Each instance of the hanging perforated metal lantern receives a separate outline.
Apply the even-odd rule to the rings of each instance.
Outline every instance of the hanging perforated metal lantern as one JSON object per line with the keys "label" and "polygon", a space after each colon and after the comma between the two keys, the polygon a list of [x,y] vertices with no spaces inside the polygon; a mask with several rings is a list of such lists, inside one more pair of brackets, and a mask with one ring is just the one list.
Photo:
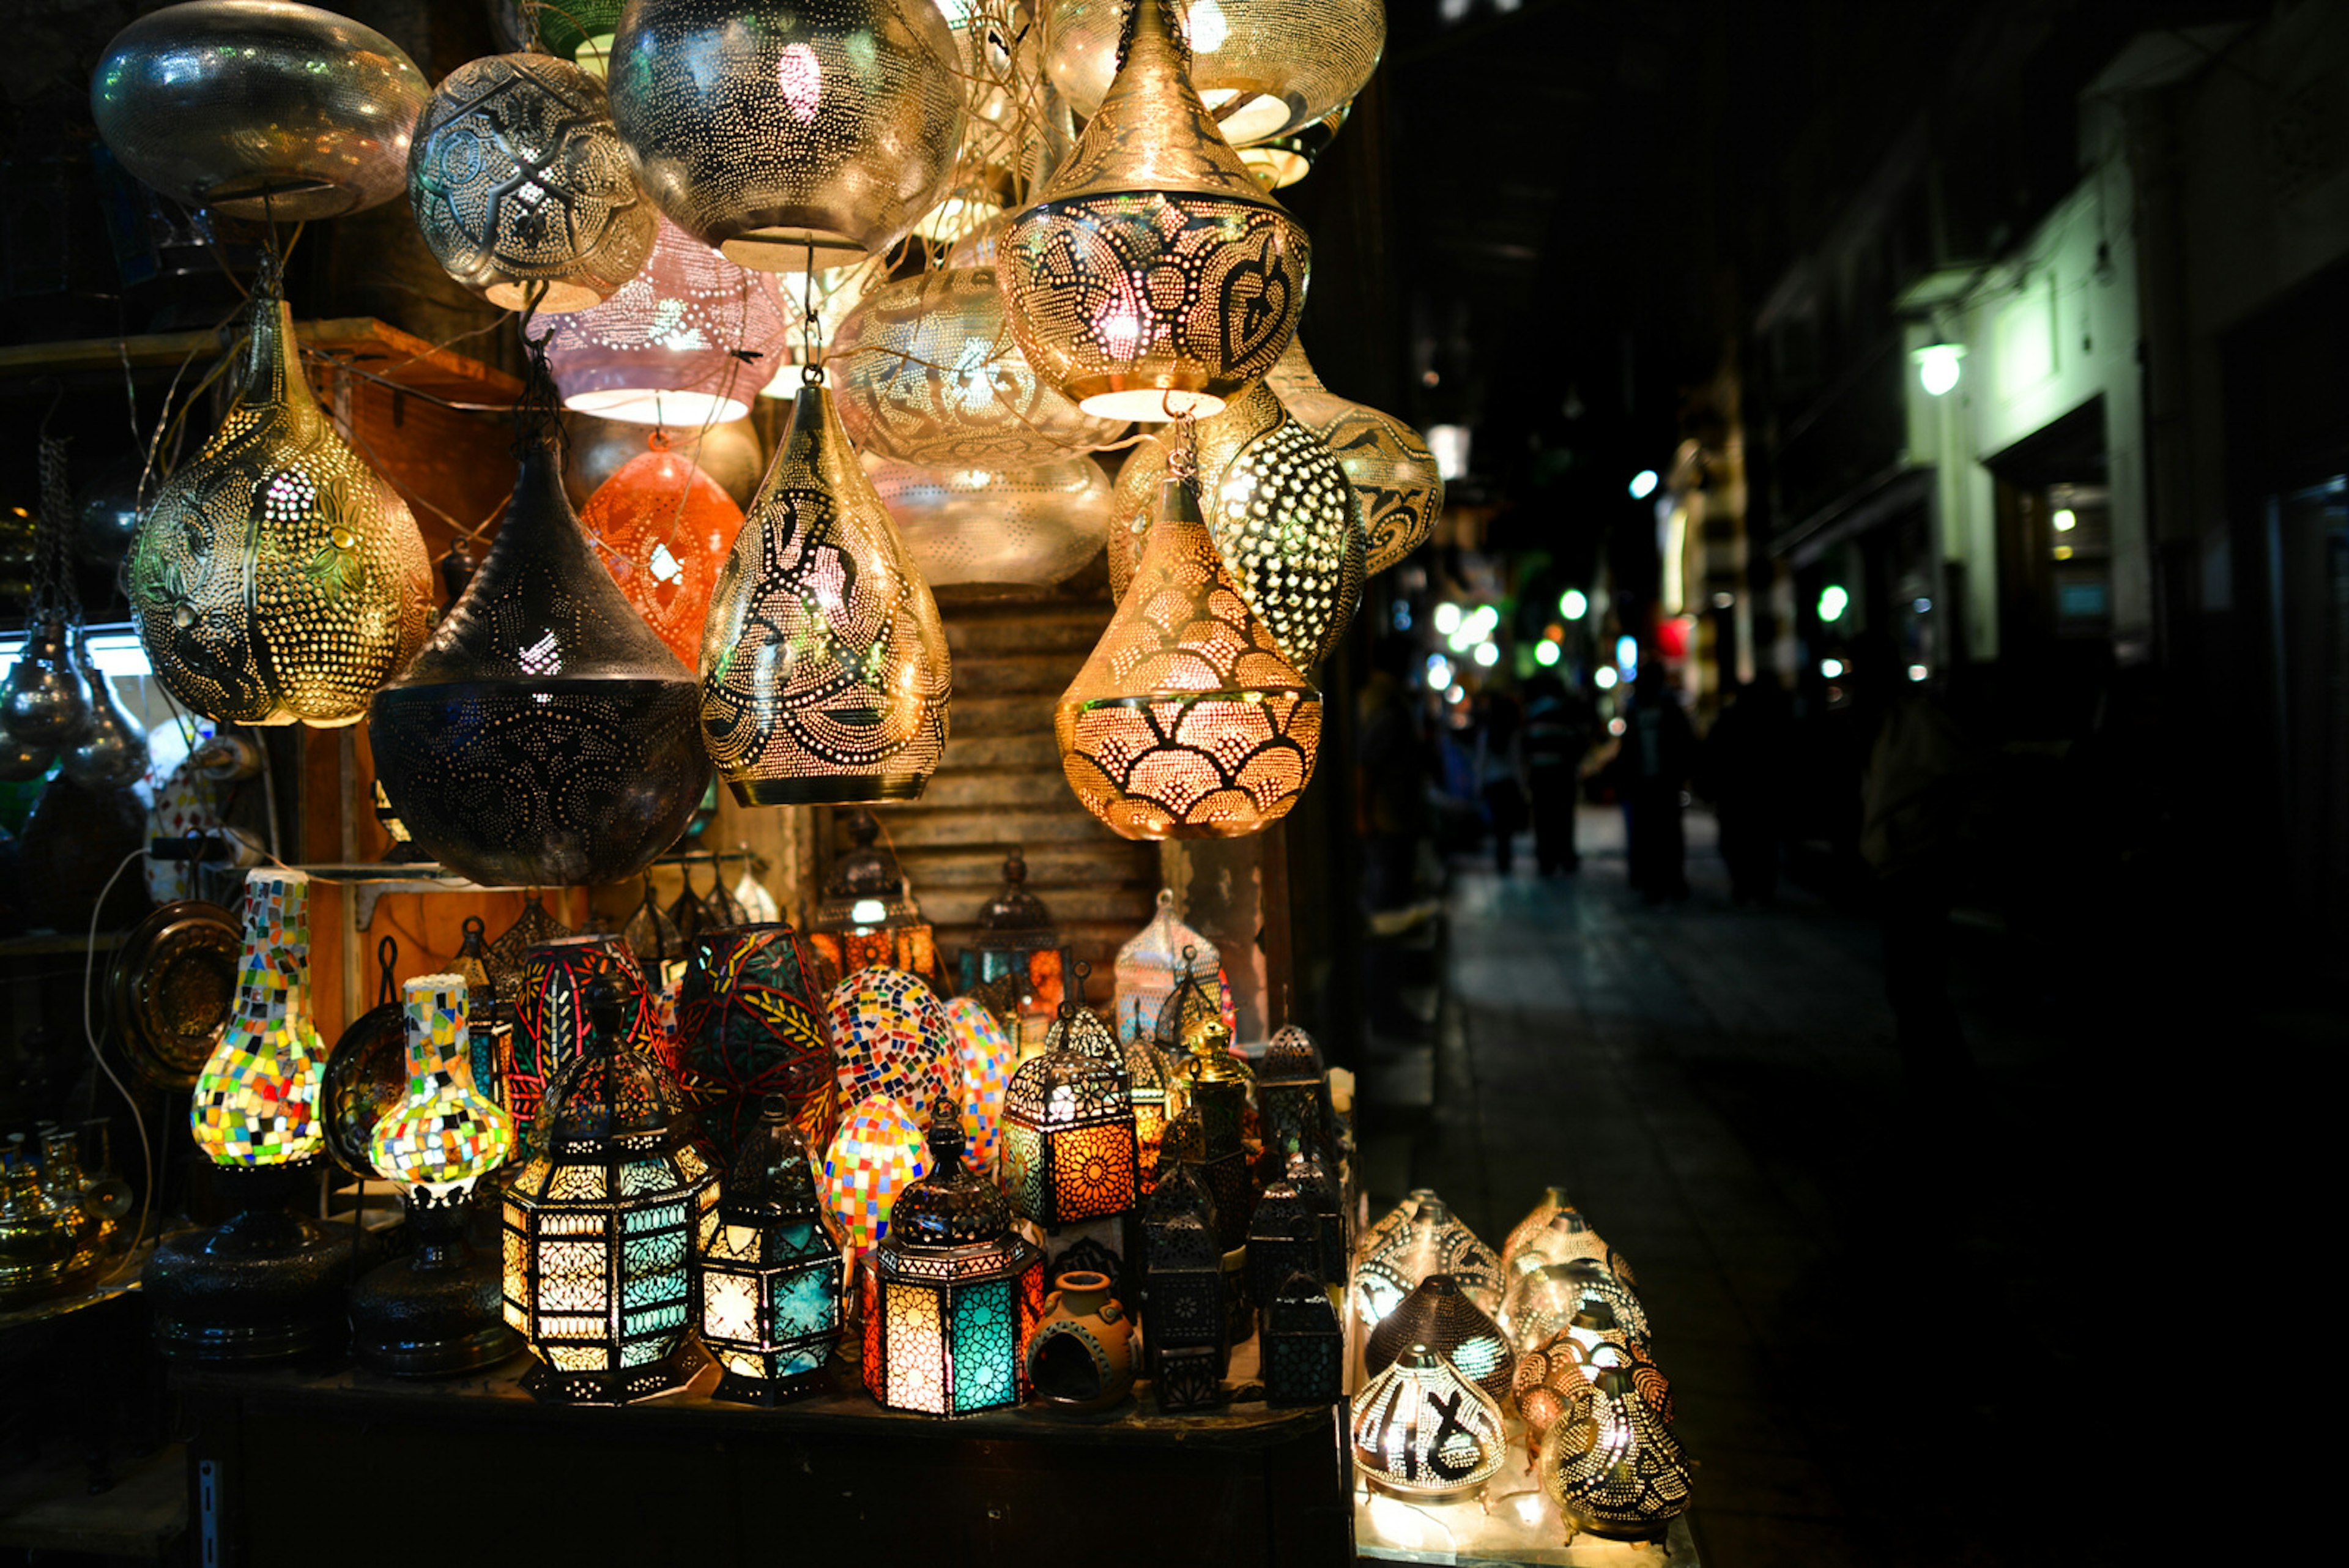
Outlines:
{"label": "hanging perforated metal lantern", "polygon": [[604,884],[634,876],[676,842],[708,784],[709,768],[695,724],[695,681],[632,609],[598,560],[564,494],[553,440],[543,435],[526,446],[512,502],[488,557],[424,650],[376,700],[368,736],[388,795],[416,841],[437,859],[482,885],[548,887]]}
{"label": "hanging perforated metal lantern", "polygon": [[946,747],[950,661],[936,604],[850,445],[826,389],[811,384],[802,390],[787,434],[752,504],[714,594],[703,644],[701,719],[708,749],[741,805],[795,805],[917,799]]}
{"label": "hanging perforated metal lantern", "polygon": [[91,106],[101,137],[122,165],[145,183],[184,202],[243,218],[289,223],[348,213],[388,201],[402,190],[412,130],[429,97],[429,85],[407,55],[385,36],[347,17],[288,0],[192,0],[143,16],[114,36],[92,77]]}
{"label": "hanging perforated metal lantern", "polygon": [[1067,162],[1014,222],[999,245],[998,270],[1014,334],[1031,367],[1090,413],[1112,419],[1157,420],[1208,415],[1270,369],[1294,333],[1310,265],[1305,233],[1250,175],[1212,119],[1185,75],[1186,60],[1160,0],[1133,0],[1119,74]]}
{"label": "hanging perforated metal lantern", "polygon": [[[1195,0],[1182,10],[1178,26],[1191,51],[1190,79],[1226,138],[1237,148],[1304,130],[1350,102],[1368,83],[1381,56],[1386,36],[1386,9],[1380,0]],[[1123,5],[1117,0],[1059,0],[1050,6],[1045,67],[1053,83],[1078,114],[1091,116],[1102,105],[1113,79]]]}
{"label": "hanging perforated metal lantern", "polygon": [[899,462],[944,469],[1013,470],[1058,462],[1112,444],[1124,433],[1126,422],[1088,415],[1031,369],[1010,333],[995,268],[981,266],[928,271],[874,288],[841,322],[825,365],[837,386],[843,424],[860,448]]}
{"label": "hanging perforated metal lantern", "polygon": [[[1269,389],[1260,384],[1237,398],[1222,413],[1199,422],[1196,432],[1200,504],[1224,563],[1250,608],[1271,630],[1288,659],[1303,671],[1318,667],[1340,647],[1361,600],[1368,550],[1360,498],[1331,451],[1290,416]],[[1137,445],[1120,469],[1109,546],[1112,592],[1122,597],[1141,549],[1140,535],[1166,474],[1166,450],[1155,441]]]}
{"label": "hanging perforated metal lantern", "polygon": [[993,471],[980,468],[927,468],[866,457],[865,468],[916,566],[931,587],[1048,587],[1059,585],[1099,557],[1109,531],[1113,489],[1099,465],[1084,456],[1025,470]]}
{"label": "hanging perforated metal lantern", "polygon": [[1497,1318],[1513,1344],[1520,1352],[1542,1345],[1572,1323],[1589,1303],[1603,1303],[1623,1333],[1634,1342],[1643,1344],[1651,1336],[1649,1318],[1635,1292],[1600,1263],[1584,1257],[1562,1262],[1541,1264],[1517,1274],[1509,1283]]}
{"label": "hanging perforated metal lantern", "polygon": [[741,265],[771,271],[809,270],[843,265],[890,248],[937,202],[949,182],[961,133],[963,94],[955,68],[959,50],[937,6],[857,0],[636,0],[621,18],[609,75],[614,119],[636,157],[639,182],[673,220]]}
{"label": "hanging perforated metal lantern", "polygon": [[1436,461],[1421,434],[1396,418],[1332,393],[1319,381],[1299,341],[1293,341],[1265,382],[1291,417],[1320,441],[1338,462],[1359,498],[1367,538],[1366,571],[1373,575],[1401,561],[1432,535],[1441,514],[1445,489]]}
{"label": "hanging perforated metal lantern", "polygon": [[580,518],[628,603],[685,666],[691,669],[697,660],[711,594],[744,515],[727,493],[688,455],[671,449],[665,431],[656,430],[648,451],[628,462],[592,494]]}
{"label": "hanging perforated metal lantern", "polygon": [[656,214],[637,189],[626,151],[613,126],[603,84],[582,68],[544,55],[518,53],[478,58],[460,66],[441,82],[419,121],[407,171],[411,206],[426,244],[450,276],[503,308],[519,310],[533,303],[541,313],[562,313],[595,306],[636,274],[651,253]]}
{"label": "hanging perforated metal lantern", "polygon": [[268,274],[254,296],[243,385],[212,439],[160,487],[140,524],[126,568],[131,610],[157,679],[186,707],[224,723],[336,725],[357,722],[376,691],[414,656],[426,637],[431,572],[422,538],[406,504],[341,439],[296,365],[291,311]]}
{"label": "hanging perforated metal lantern", "polygon": [[1238,149],[1243,162],[1267,189],[1276,191],[1298,182],[1309,174],[1320,153],[1332,142],[1350,112],[1350,101],[1303,128],[1284,132]]}

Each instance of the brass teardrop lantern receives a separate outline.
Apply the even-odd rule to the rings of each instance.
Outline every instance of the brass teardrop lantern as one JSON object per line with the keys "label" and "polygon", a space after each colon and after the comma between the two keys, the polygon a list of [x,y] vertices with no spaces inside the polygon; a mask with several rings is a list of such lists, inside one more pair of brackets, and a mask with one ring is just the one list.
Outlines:
{"label": "brass teardrop lantern", "polygon": [[1320,382],[1299,340],[1293,340],[1266,382],[1290,415],[1332,452],[1360,498],[1368,541],[1367,572],[1374,575],[1399,562],[1432,536],[1442,512],[1444,486],[1436,461],[1421,434],[1393,416],[1335,395]]}
{"label": "brass teardrop lantern", "polygon": [[1012,223],[1001,244],[998,270],[1015,337],[1031,366],[1092,415],[1155,421],[1216,413],[1227,400],[1268,372],[1295,332],[1309,271],[1309,247],[1303,230],[1247,171],[1190,85],[1188,50],[1174,35],[1162,0],[1133,0],[1117,76],[1070,160]]}

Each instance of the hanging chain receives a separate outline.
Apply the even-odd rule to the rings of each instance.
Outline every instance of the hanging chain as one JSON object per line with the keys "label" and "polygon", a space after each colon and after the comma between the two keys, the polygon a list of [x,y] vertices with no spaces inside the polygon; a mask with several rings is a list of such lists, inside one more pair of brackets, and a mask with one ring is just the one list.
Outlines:
{"label": "hanging chain", "polygon": [[806,387],[823,384],[823,373],[817,360],[817,312],[812,237],[807,244],[807,269],[803,278],[802,305],[802,382]]}

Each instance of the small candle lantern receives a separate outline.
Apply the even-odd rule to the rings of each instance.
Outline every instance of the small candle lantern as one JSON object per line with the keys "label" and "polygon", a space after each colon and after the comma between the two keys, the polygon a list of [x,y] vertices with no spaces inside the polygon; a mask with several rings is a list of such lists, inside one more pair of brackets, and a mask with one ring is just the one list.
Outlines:
{"label": "small candle lantern", "polygon": [[1334,1404],[1342,1395],[1343,1334],[1337,1311],[1326,1288],[1314,1275],[1300,1271],[1291,1272],[1277,1291],[1268,1293],[1258,1313],[1260,1357],[1267,1403],[1274,1405]]}
{"label": "small candle lantern", "polygon": [[1144,1220],[1146,1261],[1143,1286],[1144,1346],[1161,1408],[1178,1410],[1222,1403],[1221,1380],[1229,1349],[1222,1248],[1216,1243],[1212,1199],[1190,1168],[1178,1163],[1162,1173]]}
{"label": "small candle lantern", "polygon": [[697,1310],[701,1340],[725,1370],[712,1397],[756,1404],[773,1405],[817,1387],[840,1331],[845,1255],[835,1222],[820,1197],[809,1147],[794,1123],[792,1099],[771,1093],[723,1182],[716,1225],[698,1250]]}
{"label": "small candle lantern", "polygon": [[1290,1024],[1274,1033],[1256,1071],[1257,1102],[1268,1149],[1286,1149],[1292,1142],[1328,1161],[1335,1157],[1336,1135],[1326,1070],[1318,1045],[1305,1030]]}
{"label": "small candle lantern", "polygon": [[[829,963],[834,977],[875,966],[903,970],[943,987],[933,927],[925,919],[895,854],[877,844],[882,827],[871,812],[855,806],[840,817],[852,844],[835,861],[824,887],[807,936],[812,949]],[[928,1115],[928,1100],[913,1107],[920,1116]]]}
{"label": "small candle lantern", "polygon": [[1088,1009],[1065,1003],[1043,1054],[1022,1064],[1013,1075],[1004,1104],[1003,1182],[1016,1212],[1048,1228],[1124,1213],[1135,1206],[1138,1190],[1136,1131],[1122,1052],[1104,1023]]}

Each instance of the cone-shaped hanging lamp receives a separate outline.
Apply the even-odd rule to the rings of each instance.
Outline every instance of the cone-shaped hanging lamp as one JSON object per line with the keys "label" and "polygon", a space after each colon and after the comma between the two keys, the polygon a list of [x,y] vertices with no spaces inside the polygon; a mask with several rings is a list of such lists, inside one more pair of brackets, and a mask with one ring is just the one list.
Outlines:
{"label": "cone-shaped hanging lamp", "polygon": [[1320,693],[1281,656],[1269,631],[1253,616],[1223,566],[1185,480],[1168,479],[1133,584],[1103,638],[1058,705],[1056,734],[1069,783],[1085,806],[1123,836],[1139,839],[1238,836],[1258,831],[1288,813],[1310,776],[1320,734]]}
{"label": "cone-shaped hanging lamp", "polygon": [[1369,543],[1366,571],[1375,575],[1402,559],[1432,535],[1442,511],[1444,486],[1434,458],[1421,434],[1396,418],[1332,393],[1319,381],[1299,341],[1294,339],[1266,382],[1290,414],[1333,453],[1360,498]]}
{"label": "cone-shaped hanging lamp", "polygon": [[704,633],[700,663],[702,725],[709,751],[740,802],[752,806],[917,799],[945,749],[950,682],[949,658],[936,604],[844,433],[827,389],[811,383],[801,391],[786,434],[722,570]]}
{"label": "cone-shaped hanging lamp", "polygon": [[431,600],[429,558],[408,505],[338,436],[295,363],[293,319],[270,265],[254,296],[244,386],[206,448],[162,485],[142,518],[127,562],[129,603],[156,677],[181,703],[219,722],[334,726],[357,722],[373,694],[423,643]]}
{"label": "cone-shaped hanging lamp", "polygon": [[696,663],[712,589],[743,521],[743,512],[709,474],[684,454],[672,450],[664,431],[655,431],[650,450],[626,462],[590,496],[580,517],[628,603],[688,669]]}
{"label": "cone-shaped hanging lamp", "polygon": [[1090,413],[1114,419],[1161,420],[1214,414],[1231,397],[1268,372],[1295,331],[1309,274],[1309,250],[1304,232],[1255,180],[1220,133],[1186,77],[1186,52],[1167,21],[1164,0],[1133,0],[1118,76],[1069,161],[1012,224],[1000,247],[999,275],[1014,333],[1030,365]]}
{"label": "cone-shaped hanging lamp", "polygon": [[382,784],[414,840],[436,858],[481,884],[542,887],[602,884],[633,876],[675,842],[708,786],[709,770],[694,725],[694,679],[631,608],[599,560],[564,496],[552,433],[540,433],[526,444],[512,498],[490,554],[422,652],[376,700],[368,732]]}
{"label": "cone-shaped hanging lamp", "polygon": [[[1251,608],[1272,632],[1285,656],[1300,670],[1315,669],[1339,647],[1359,605],[1365,572],[1366,539],[1360,500],[1335,456],[1286,410],[1274,393],[1259,383],[1195,429],[1204,513],[1225,565]],[[1120,471],[1110,556],[1112,590],[1123,596],[1139,548],[1135,529],[1151,514],[1166,470],[1165,449],[1154,441],[1138,445]]]}

